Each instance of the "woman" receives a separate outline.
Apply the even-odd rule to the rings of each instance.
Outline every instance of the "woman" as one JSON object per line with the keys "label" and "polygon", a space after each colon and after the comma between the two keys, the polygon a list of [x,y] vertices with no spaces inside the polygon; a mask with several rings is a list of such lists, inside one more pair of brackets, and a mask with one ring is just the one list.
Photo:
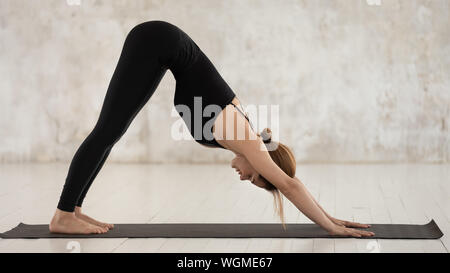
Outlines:
{"label": "woman", "polygon": [[[166,71],[170,69],[176,80],[176,87],[174,100],[175,106],[196,141],[205,146],[223,148],[234,152],[236,156],[230,164],[240,175],[240,180],[249,180],[255,185],[272,192],[277,200],[279,213],[284,227],[282,202],[280,192],[309,218],[333,235],[372,236],[371,232],[354,229],[350,227],[368,228],[368,225],[338,220],[328,215],[317,203],[295,175],[296,162],[292,153],[288,147],[280,143],[271,141],[271,133],[268,128],[260,134],[254,132],[247,116],[243,114],[239,101],[231,89],[216,70],[214,66],[197,45],[188,35],[176,26],[164,21],[148,21],[135,26],[127,35],[120,57],[107,91],[98,121],[92,131],[79,148],[73,158],[57,208],[49,227],[50,232],[76,234],[105,233],[114,225],[97,221],[81,212],[81,206],[88,190],[114,145],[123,135],[136,115],[152,95]],[[190,114],[198,105],[198,98],[201,98],[201,110],[210,114],[212,105],[219,109],[212,119],[204,116],[200,118]],[[237,132],[242,128],[245,138],[237,138]]]}

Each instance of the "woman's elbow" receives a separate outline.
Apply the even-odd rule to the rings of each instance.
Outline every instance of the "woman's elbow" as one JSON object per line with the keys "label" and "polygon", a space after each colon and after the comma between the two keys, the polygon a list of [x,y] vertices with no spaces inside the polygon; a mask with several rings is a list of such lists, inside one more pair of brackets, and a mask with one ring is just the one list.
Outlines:
{"label": "woman's elbow", "polygon": [[299,181],[298,181],[294,178],[288,177],[290,178],[285,179],[285,180],[279,188],[279,189],[284,195],[288,195],[291,192],[295,190],[298,186]]}

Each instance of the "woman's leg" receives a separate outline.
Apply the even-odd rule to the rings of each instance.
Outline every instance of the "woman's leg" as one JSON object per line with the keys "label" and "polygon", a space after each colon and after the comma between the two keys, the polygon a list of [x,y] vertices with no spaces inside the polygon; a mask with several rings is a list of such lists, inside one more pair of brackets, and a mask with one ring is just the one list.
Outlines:
{"label": "woman's leg", "polygon": [[[71,163],[60,198],[54,218],[50,226],[50,230],[56,232],[71,233],[91,233],[92,228],[88,228],[72,218],[73,213],[78,202],[82,201],[90,185],[97,174],[113,146],[124,134],[134,118],[155,91],[162,78],[167,70],[167,66],[160,63],[161,57],[166,52],[162,52],[160,43],[152,47],[153,39],[148,40],[149,28],[142,25],[133,29],[127,36],[117,65],[109,85],[98,120],[92,131],[77,150]],[[74,221],[57,221],[63,216],[69,217]]]}
{"label": "woman's leg", "polygon": [[106,227],[111,230],[114,226],[113,224],[106,223],[99,221],[98,221],[90,217],[82,212],[82,208],[83,201],[92,183],[95,179],[99,171],[102,167],[108,156],[111,151],[112,147],[110,147],[104,156],[94,172],[89,179],[89,181],[83,190],[75,208],[75,216],[80,219],[89,223],[92,224],[102,227]]}
{"label": "woman's leg", "polygon": [[112,149],[112,146],[108,148],[105,154],[97,167],[94,172],[90,177],[88,182],[84,188],[77,202],[76,207],[82,207],[83,202],[90,187],[92,183],[95,179],[100,169],[103,167],[104,163],[108,157]]}

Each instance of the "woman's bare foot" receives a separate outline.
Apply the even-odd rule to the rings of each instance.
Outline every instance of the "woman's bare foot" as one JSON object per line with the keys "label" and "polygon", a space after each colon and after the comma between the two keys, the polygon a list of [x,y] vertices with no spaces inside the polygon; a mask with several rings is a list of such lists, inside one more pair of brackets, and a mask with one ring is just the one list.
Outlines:
{"label": "woman's bare foot", "polygon": [[67,212],[57,209],[49,225],[49,231],[52,233],[78,234],[97,234],[104,233],[108,231],[108,229],[91,224],[76,217],[74,212]]}
{"label": "woman's bare foot", "polygon": [[75,216],[84,221],[97,226],[102,227],[109,229],[113,229],[114,227],[114,225],[112,224],[101,222],[94,219],[81,212],[81,207],[77,207],[79,206],[75,207]]}

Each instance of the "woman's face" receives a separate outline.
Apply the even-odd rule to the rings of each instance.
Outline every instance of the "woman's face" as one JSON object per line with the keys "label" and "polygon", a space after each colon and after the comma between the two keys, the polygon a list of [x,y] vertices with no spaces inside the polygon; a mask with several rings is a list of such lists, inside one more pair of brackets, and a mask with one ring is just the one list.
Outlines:
{"label": "woman's face", "polygon": [[244,156],[239,155],[235,155],[237,156],[231,161],[231,167],[235,169],[235,170],[240,176],[240,180],[248,180],[252,182],[255,185],[262,188],[265,188],[266,184],[262,179],[258,172],[254,169]]}

